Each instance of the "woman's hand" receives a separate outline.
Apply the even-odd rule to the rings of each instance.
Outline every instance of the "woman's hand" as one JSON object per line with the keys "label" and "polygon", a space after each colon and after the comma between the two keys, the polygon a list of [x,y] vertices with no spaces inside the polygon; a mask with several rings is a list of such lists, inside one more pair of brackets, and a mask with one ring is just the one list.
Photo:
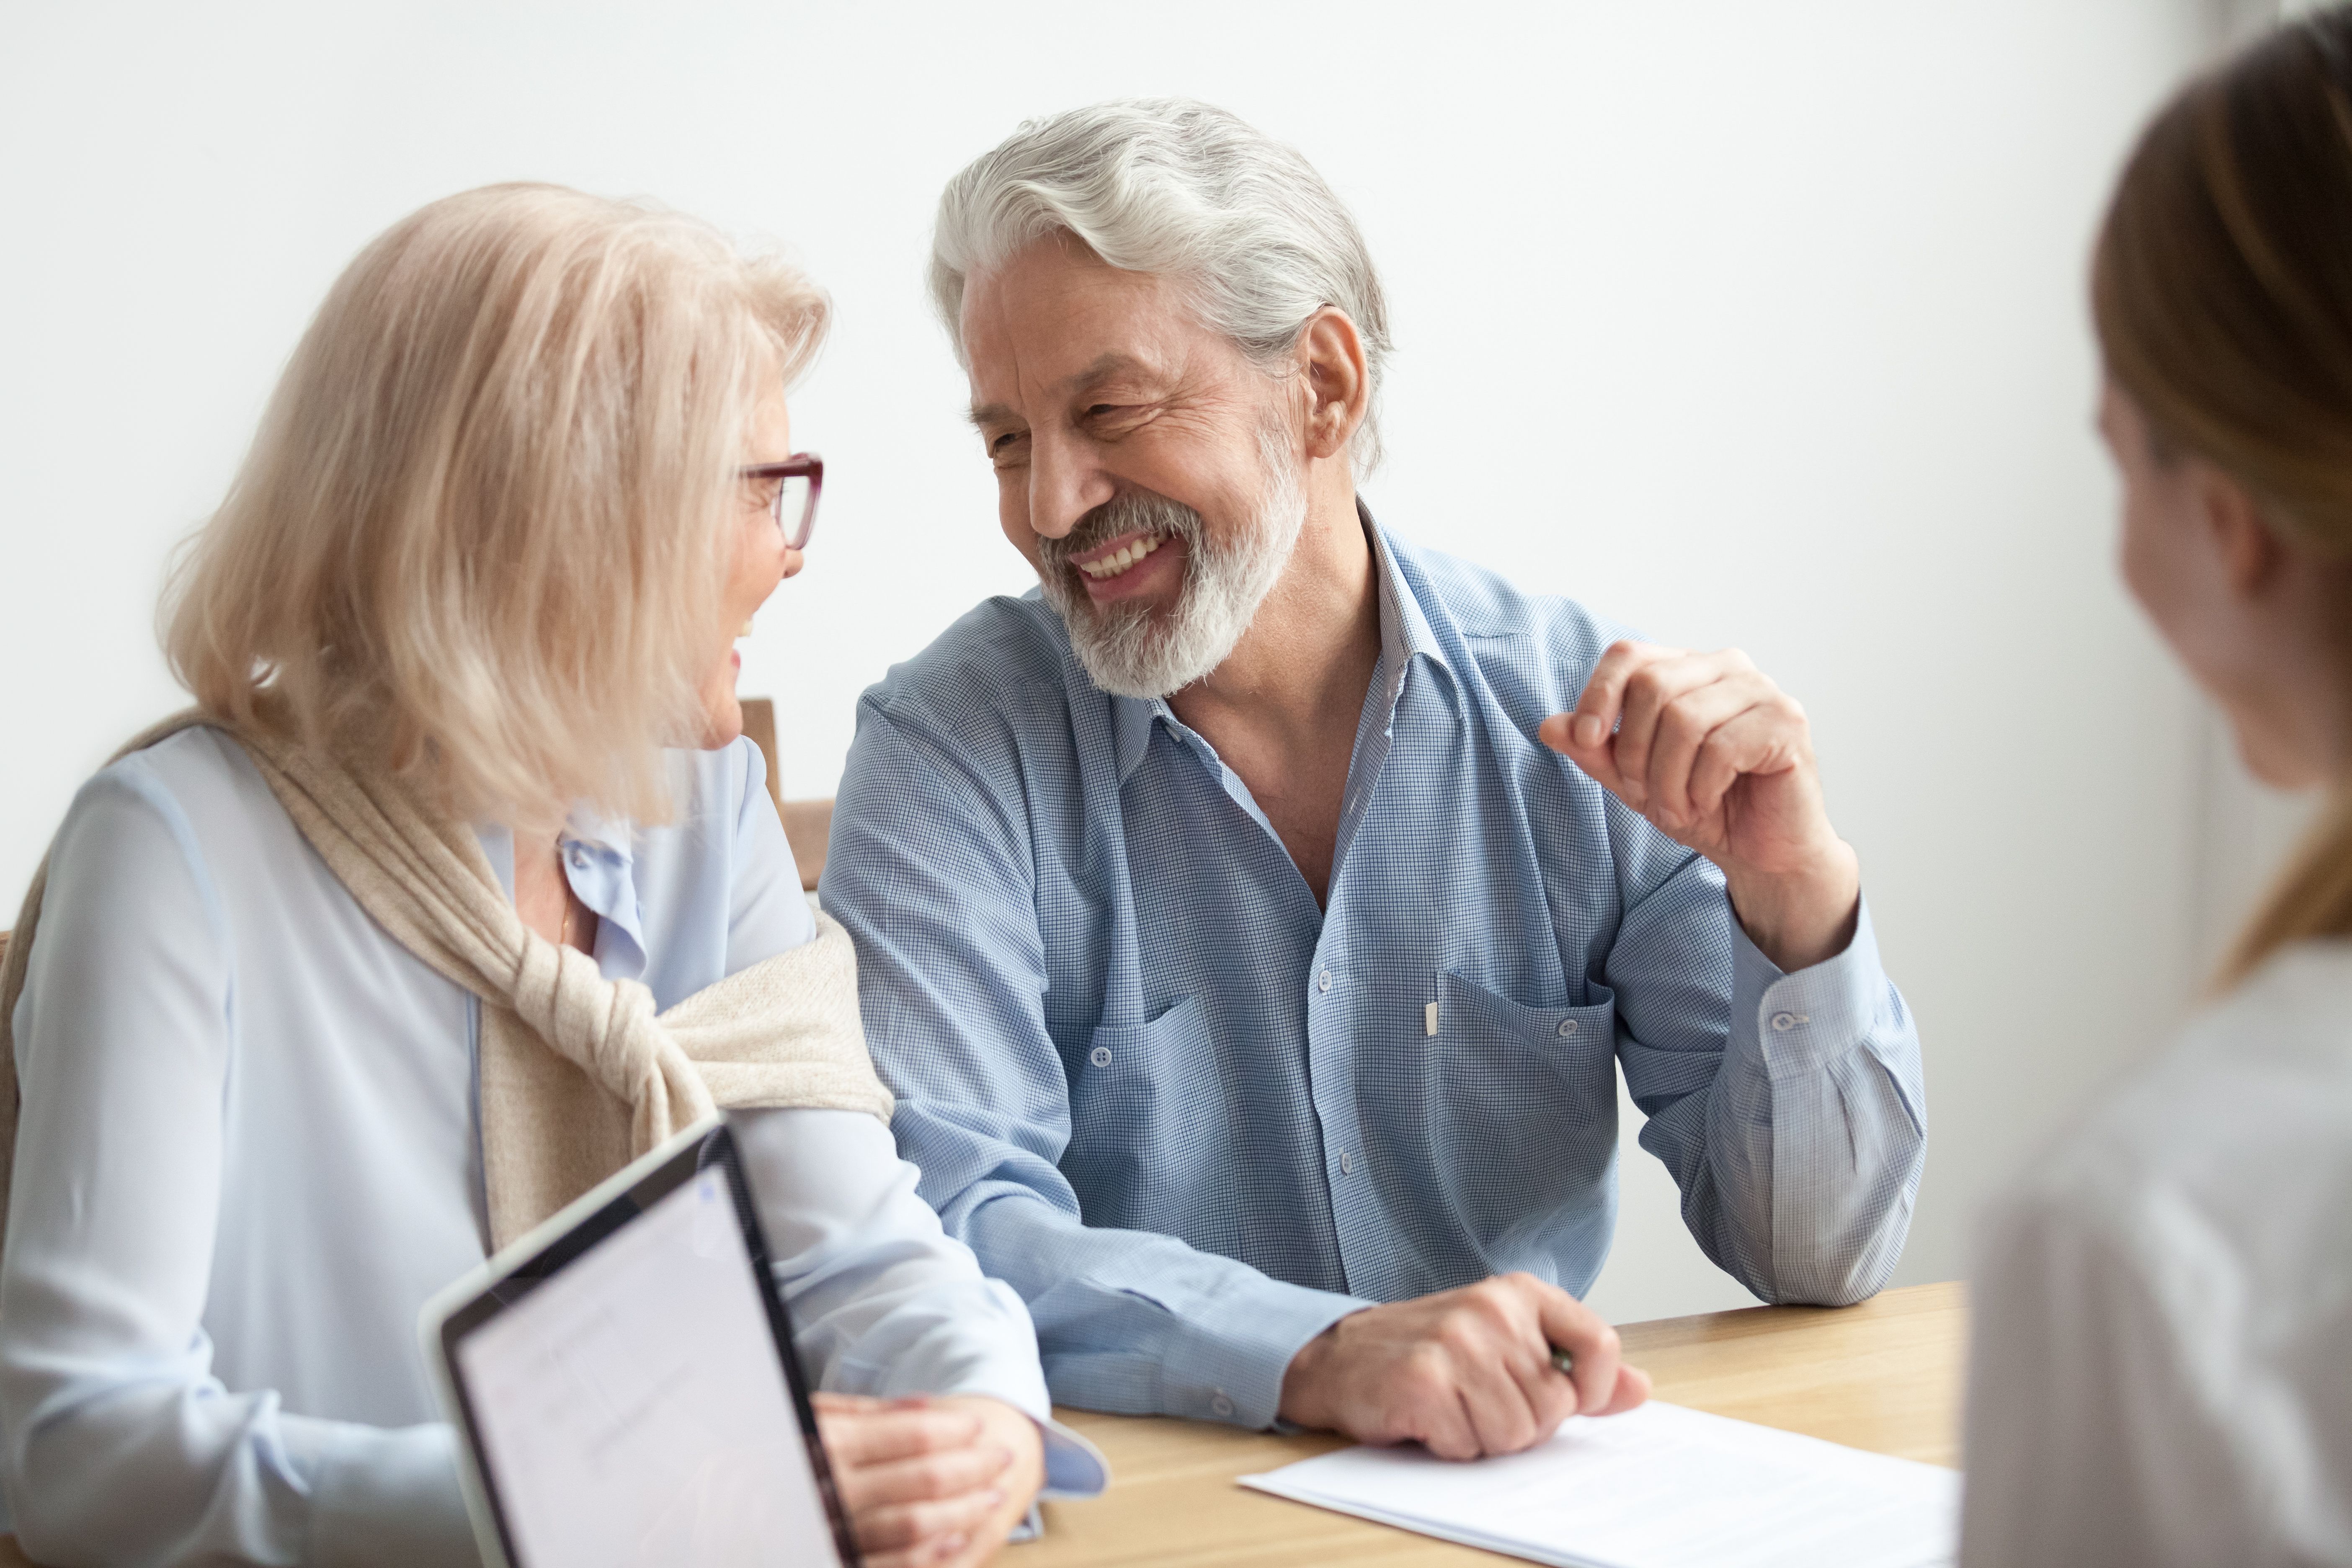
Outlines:
{"label": "woman's hand", "polygon": [[1027,1511],[1043,1482],[1043,1441],[1032,1418],[999,1400],[973,1396],[887,1400],[820,1393],[813,1397],[825,1449],[867,1568],[966,1568],[990,1559]]}

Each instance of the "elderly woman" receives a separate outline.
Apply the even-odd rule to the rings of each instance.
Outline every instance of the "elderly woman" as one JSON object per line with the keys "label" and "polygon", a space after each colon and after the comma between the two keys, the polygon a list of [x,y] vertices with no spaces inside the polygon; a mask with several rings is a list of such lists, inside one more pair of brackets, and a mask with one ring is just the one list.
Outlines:
{"label": "elderly woman", "polygon": [[[415,1337],[419,1304],[488,1253],[713,1102],[733,1111],[825,1427],[870,1563],[975,1563],[1000,1544],[1045,1479],[1099,1484],[1081,1449],[1051,1430],[1032,1330],[1020,1301],[942,1234],[887,1131],[889,1099],[865,1059],[845,936],[805,901],[734,696],[735,639],[800,559],[813,519],[814,463],[793,454],[784,393],[824,334],[824,299],[791,267],[743,256],[690,220],[547,187],[505,186],[436,202],[371,244],[335,287],[291,362],[236,484],[179,573],[164,615],[169,657],[198,708],[130,748],[79,793],[28,902],[0,992],[20,1092],[0,1290],[0,1496],[25,1550],[47,1563],[451,1563],[474,1560],[453,1454]],[[749,1019],[750,1055],[683,1045],[652,1016],[764,963],[806,991],[788,1030]]]}
{"label": "elderly woman", "polygon": [[2092,300],[2108,380],[2100,423],[2122,479],[2121,559],[2126,583],[2188,671],[2225,712],[2251,769],[2279,785],[2333,787],[2334,807],[2242,939],[2211,1005],[2068,1132],[1992,1215],[1974,1300],[1962,1560],[1971,1565],[2352,1563],[2352,12],[2336,7],[2286,28],[2188,89],[2153,121],[2123,175],[2096,247]]}

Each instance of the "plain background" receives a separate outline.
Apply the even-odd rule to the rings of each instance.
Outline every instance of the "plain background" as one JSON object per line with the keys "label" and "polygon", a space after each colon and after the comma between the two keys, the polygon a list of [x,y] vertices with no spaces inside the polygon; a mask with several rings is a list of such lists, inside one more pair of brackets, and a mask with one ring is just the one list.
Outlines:
{"label": "plain background", "polygon": [[[1682,643],[1743,646],[1813,715],[1835,821],[1858,847],[1886,963],[1921,1020],[1930,1087],[1930,1159],[1901,1282],[1961,1274],[1977,1205],[2102,1079],[2167,1030],[2291,815],[2256,801],[2113,578],[2113,484],[2089,428],[2096,374],[2083,305],[2085,252],[2105,190],[2137,124],[2215,37],[2218,16],[2196,0],[1790,0],[1533,6],[666,4],[37,5],[8,0],[0,78],[0,665],[11,673],[0,782],[0,896],[12,907],[77,784],[118,741],[177,704],[151,627],[168,551],[217,502],[277,372],[329,281],[365,239],[436,195],[519,177],[657,197],[750,238],[789,242],[836,297],[839,330],[794,405],[797,443],[828,458],[826,504],[807,573],[772,600],[746,647],[743,690],[777,697],[789,793],[832,794],[860,690],[977,599],[1030,581],[995,526],[991,479],[960,416],[965,391],[919,286],[931,205],[944,179],[1028,117],[1115,95],[1179,93],[1220,102],[1304,150],[1360,216],[1386,278],[1400,345],[1385,394],[1390,459],[1364,493],[1391,527]],[[1593,1302],[1624,1320],[1741,1303],[1746,1295],[1697,1254],[1630,1121],[1621,1236]]]}

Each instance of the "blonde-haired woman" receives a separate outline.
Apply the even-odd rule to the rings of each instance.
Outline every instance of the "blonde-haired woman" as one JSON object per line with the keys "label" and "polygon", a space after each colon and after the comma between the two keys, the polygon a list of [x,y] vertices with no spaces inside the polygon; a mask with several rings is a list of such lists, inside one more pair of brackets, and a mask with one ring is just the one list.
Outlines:
{"label": "blonde-haired woman", "polygon": [[2108,378],[2100,423],[2123,479],[2122,566],[2127,584],[2192,676],[2226,712],[2252,771],[2277,785],[2332,784],[2333,808],[2228,962],[2217,1002],[2067,1135],[1990,1220],[1975,1297],[1963,1556],[1969,1564],[2352,1563],[2352,16],[2336,9],[2282,31],[2184,91],[2150,124],[2123,175],[2096,247],[2093,304]]}
{"label": "blonde-haired woman", "polygon": [[167,606],[166,647],[198,709],[143,738],[81,790],[58,833],[0,980],[0,1045],[11,1029],[20,1094],[0,1286],[0,1494],[25,1550],[47,1562],[470,1563],[450,1431],[438,1424],[414,1321],[430,1294],[652,1142],[713,1108],[732,1108],[811,1374],[832,1391],[825,1434],[872,1563],[973,1562],[990,1553],[1035,1495],[1050,1452],[1068,1485],[1099,1484],[1080,1449],[1054,1434],[1024,1309],[940,1233],[887,1134],[888,1098],[865,1058],[845,938],[805,902],[733,693],[733,640],[799,559],[814,510],[814,463],[793,453],[784,393],[824,334],[824,300],[794,268],[743,255],[690,219],[549,187],[501,186],[436,202],[376,239],[338,281],[292,359],[229,499],[198,539]]}

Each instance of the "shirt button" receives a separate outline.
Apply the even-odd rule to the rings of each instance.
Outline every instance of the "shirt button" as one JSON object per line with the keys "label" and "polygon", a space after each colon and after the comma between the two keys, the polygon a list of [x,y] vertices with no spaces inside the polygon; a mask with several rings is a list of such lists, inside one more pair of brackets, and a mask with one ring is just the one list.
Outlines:
{"label": "shirt button", "polygon": [[1351,1174],[1354,1167],[1354,1157],[1352,1152],[1343,1152],[1339,1158],[1339,1167],[1343,1174]]}
{"label": "shirt button", "polygon": [[571,852],[571,863],[575,868],[585,869],[589,860],[584,850],[575,847]]}
{"label": "shirt button", "polygon": [[1332,989],[1333,980],[1331,973],[1327,969],[1319,973],[1317,981],[1318,987],[1320,992],[1328,993]]}
{"label": "shirt button", "polygon": [[1108,1047],[1097,1046],[1089,1052],[1089,1059],[1096,1068],[1104,1068],[1108,1066],[1112,1059],[1112,1053]]}
{"label": "shirt button", "polygon": [[1212,1410],[1220,1418],[1231,1419],[1234,1415],[1236,1407],[1232,1400],[1221,1390],[1217,1390],[1211,1404]]}
{"label": "shirt button", "polygon": [[1571,1037],[1579,1032],[1580,1023],[1575,1018],[1568,1018],[1560,1021],[1557,1028],[1557,1034],[1563,1038]]}
{"label": "shirt button", "polygon": [[1776,1031],[1786,1032],[1795,1027],[1799,1021],[1797,1016],[1790,1012],[1783,1011],[1773,1015],[1770,1019],[1771,1026]]}

